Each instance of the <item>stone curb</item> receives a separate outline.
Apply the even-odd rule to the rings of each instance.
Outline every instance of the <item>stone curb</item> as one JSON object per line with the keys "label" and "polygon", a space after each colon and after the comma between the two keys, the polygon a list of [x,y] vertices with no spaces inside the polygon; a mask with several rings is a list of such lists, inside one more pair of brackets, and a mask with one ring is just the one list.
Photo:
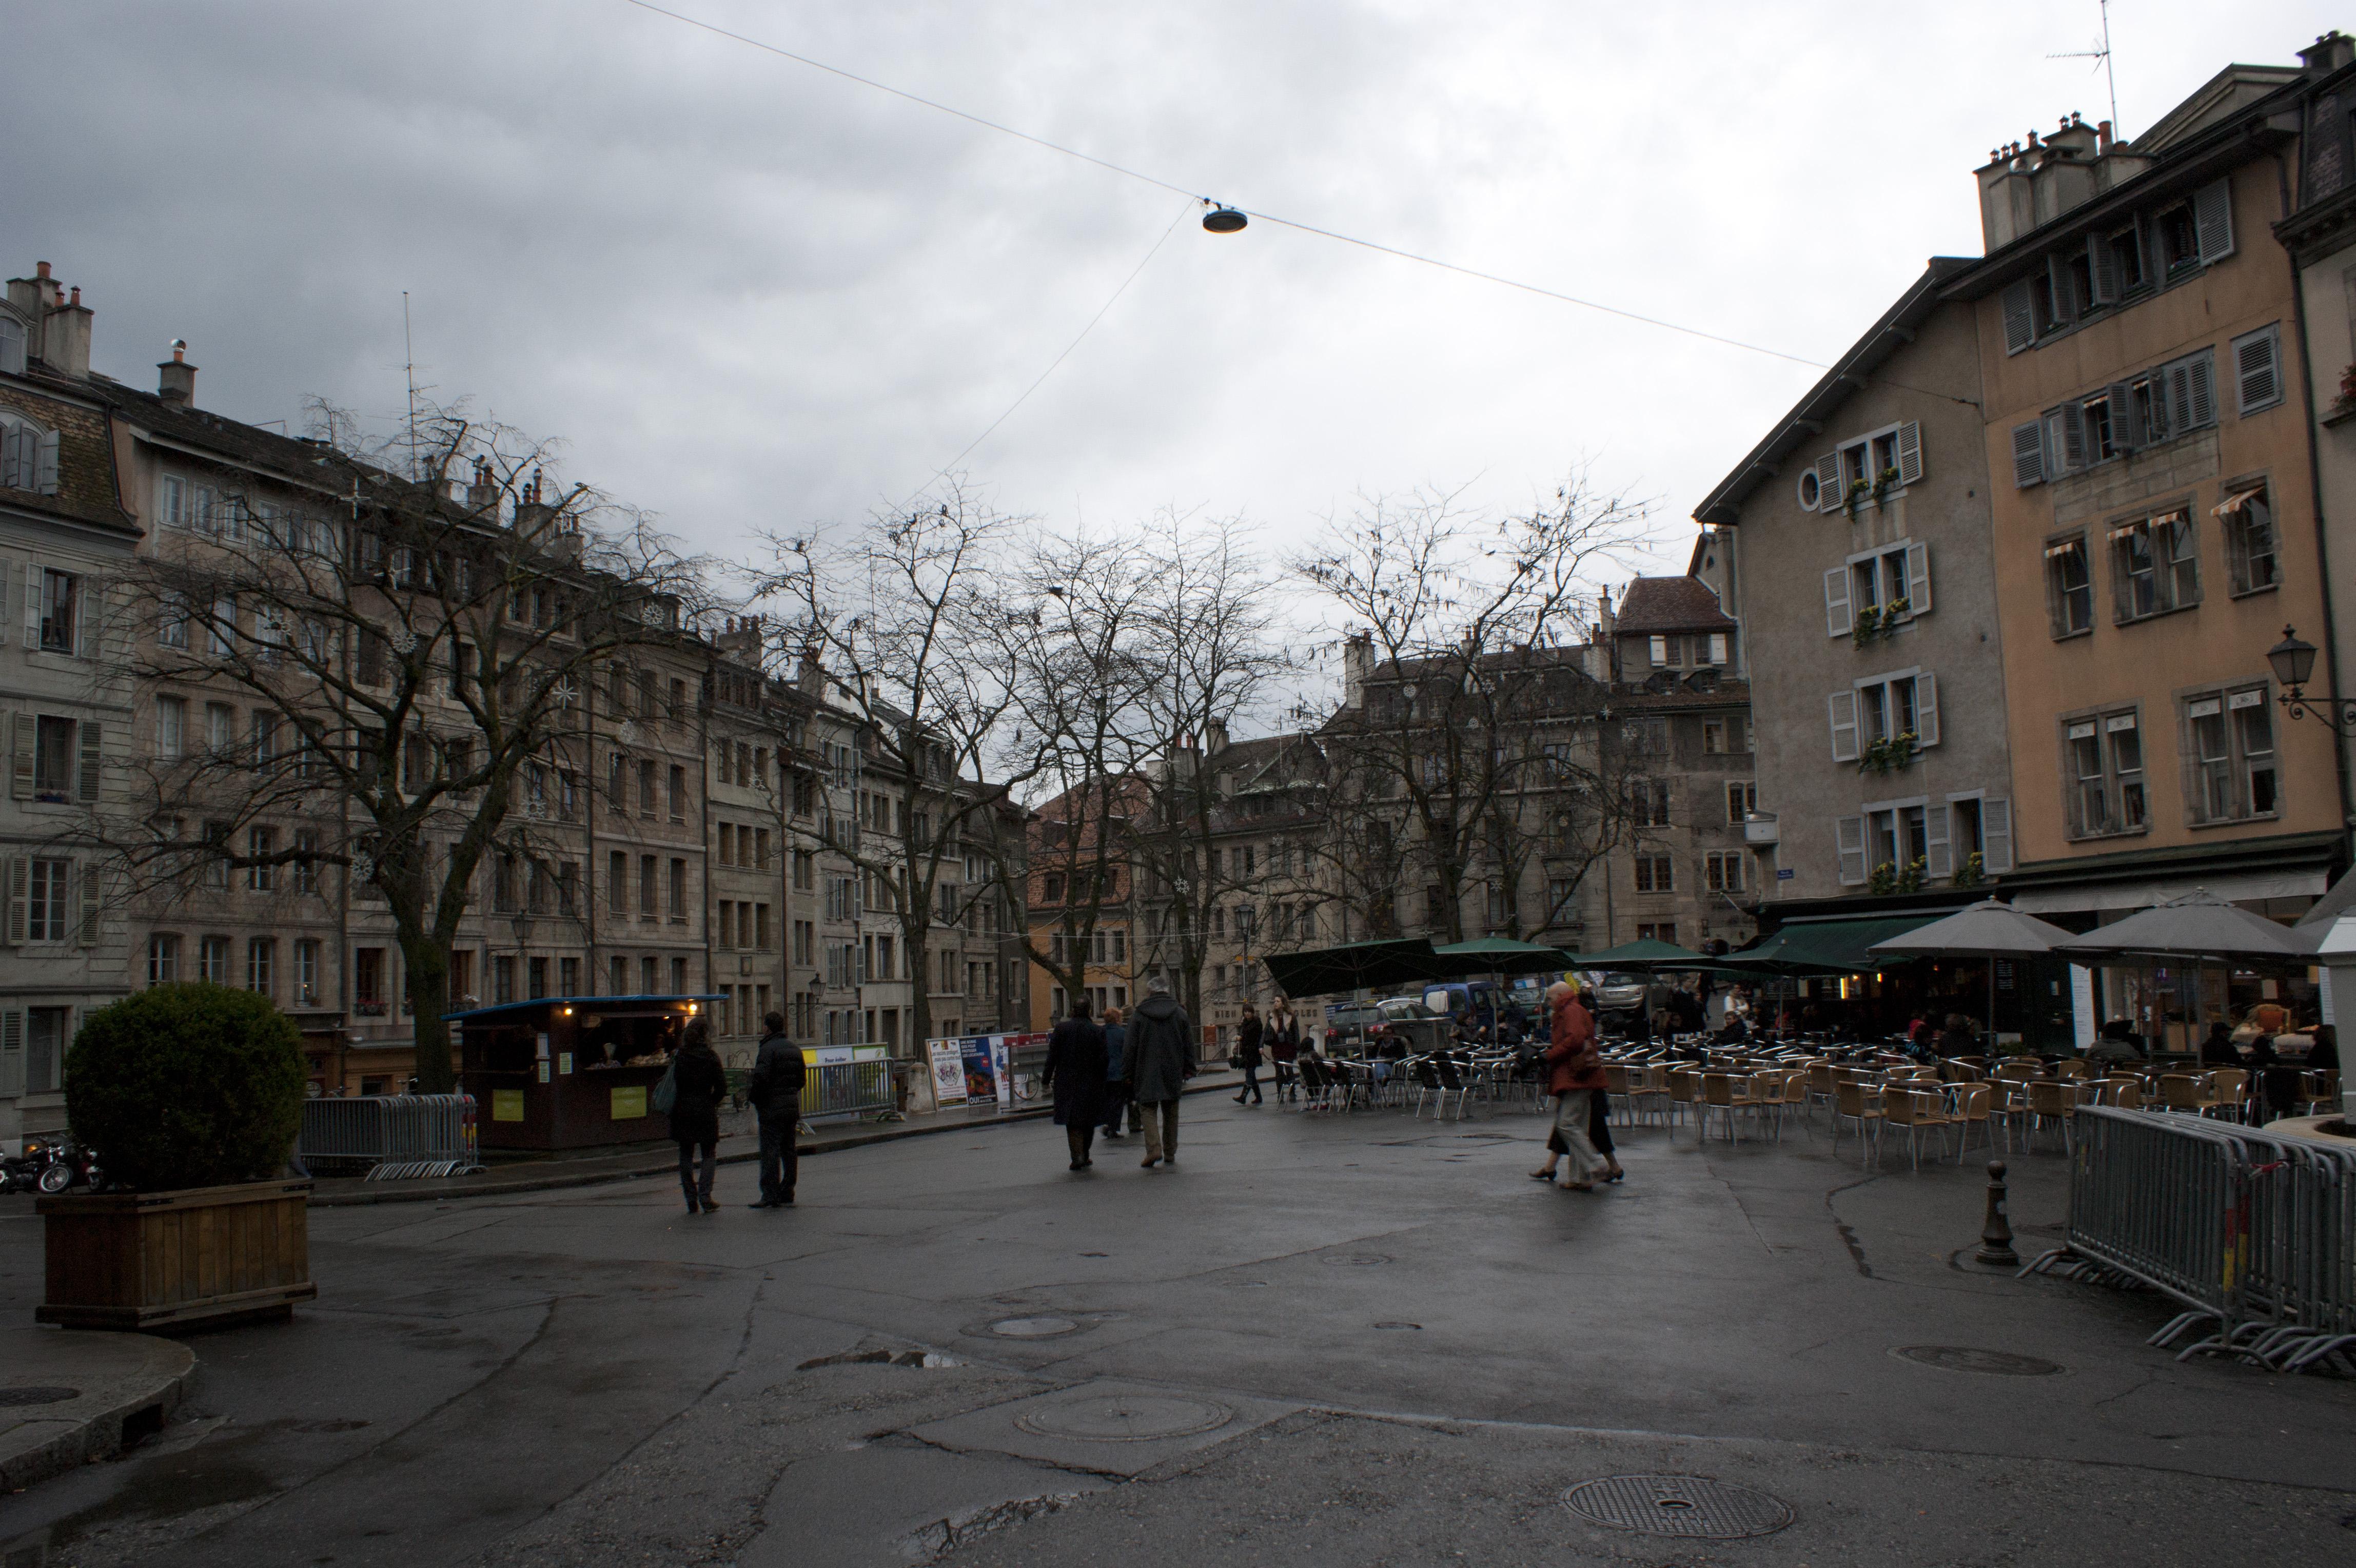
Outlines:
{"label": "stone curb", "polygon": [[54,1380],[58,1386],[89,1387],[78,1399],[55,1404],[0,1408],[0,1492],[14,1492],[95,1459],[109,1457],[158,1431],[180,1401],[196,1359],[190,1348],[176,1341],[145,1335],[38,1328],[0,1330],[0,1388],[37,1386]]}
{"label": "stone curb", "polygon": [[[459,1177],[426,1191],[389,1183],[374,1184],[378,1190],[314,1192],[307,1207],[327,1208],[448,1200],[571,1188],[674,1175],[677,1168],[674,1155],[669,1154],[628,1168],[510,1177]],[[985,1120],[929,1124],[905,1123],[879,1127],[873,1131],[798,1144],[799,1158],[915,1137],[984,1131],[1051,1117],[1053,1109],[1042,1106]],[[1191,1095],[1239,1087],[1241,1077],[1203,1073],[1183,1091]],[[716,1163],[727,1165],[757,1160],[757,1147],[723,1148]]]}

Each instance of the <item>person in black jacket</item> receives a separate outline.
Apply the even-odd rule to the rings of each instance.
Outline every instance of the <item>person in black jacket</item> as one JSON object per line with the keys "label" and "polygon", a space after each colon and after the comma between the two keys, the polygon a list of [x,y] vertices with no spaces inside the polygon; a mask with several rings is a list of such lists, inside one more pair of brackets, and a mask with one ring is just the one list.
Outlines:
{"label": "person in black jacket", "polygon": [[759,1130],[760,1198],[748,1206],[756,1208],[793,1206],[798,1175],[797,1133],[807,1069],[801,1051],[787,1036],[783,1015],[772,1011],[764,1017],[765,1034],[760,1041],[747,1091],[756,1113]]}
{"label": "person in black jacket", "polygon": [[1041,1082],[1053,1091],[1054,1122],[1066,1129],[1072,1171],[1089,1169],[1095,1128],[1103,1116],[1108,1061],[1104,1031],[1090,1019],[1090,1000],[1084,994],[1075,997],[1069,1015],[1056,1025],[1049,1039]]}
{"label": "person in black jacket", "polygon": [[1253,1104],[1265,1103],[1257,1075],[1263,1059],[1264,1026],[1253,1004],[1248,1000],[1241,1004],[1242,1016],[1237,1027],[1237,1059],[1245,1075],[1244,1089],[1235,1097],[1237,1104],[1245,1104],[1248,1096]]}
{"label": "person in black jacket", "polygon": [[[679,1148],[679,1173],[689,1214],[718,1212],[712,1195],[715,1171],[719,1106],[726,1092],[725,1072],[711,1044],[708,1022],[700,1015],[689,1023],[670,1067],[675,1093],[669,1117],[671,1134]],[[694,1156],[701,1151],[700,1174]]]}

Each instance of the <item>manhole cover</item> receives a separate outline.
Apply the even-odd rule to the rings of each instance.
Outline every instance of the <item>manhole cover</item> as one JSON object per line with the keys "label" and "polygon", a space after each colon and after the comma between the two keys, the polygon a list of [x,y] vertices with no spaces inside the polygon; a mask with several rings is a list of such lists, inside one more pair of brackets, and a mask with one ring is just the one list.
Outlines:
{"label": "manhole cover", "polygon": [[0,1406],[18,1406],[48,1404],[67,1402],[80,1397],[80,1391],[74,1388],[57,1386],[17,1386],[0,1388]]}
{"label": "manhole cover", "polygon": [[1968,1348],[1942,1346],[1912,1346],[1893,1348],[1891,1354],[1903,1359],[1947,1370],[2011,1376],[2037,1376],[2056,1374],[2066,1370],[2062,1365],[2038,1358],[2005,1352]]}
{"label": "manhole cover", "polygon": [[1232,1409],[1210,1401],[1177,1396],[1145,1394],[1119,1394],[1082,1398],[1033,1410],[1016,1418],[1019,1428],[1038,1435],[1093,1442],[1139,1442],[1185,1437],[1215,1430],[1234,1419]]}
{"label": "manhole cover", "polygon": [[992,1323],[989,1330],[998,1337],[1020,1339],[1050,1337],[1077,1331],[1080,1326],[1076,1321],[1059,1316],[1042,1316],[1012,1318]]}
{"label": "manhole cover", "polygon": [[1781,1530],[1794,1521],[1793,1510],[1781,1500],[1759,1491],[1703,1477],[1671,1475],[1643,1475],[1605,1477],[1571,1487],[1564,1495],[1565,1505],[1583,1519],[1612,1528],[1667,1536],[1727,1540],[1762,1535]]}
{"label": "manhole cover", "polygon": [[1354,1253],[1350,1254],[1327,1254],[1322,1261],[1329,1266],[1374,1266],[1387,1264],[1393,1261],[1389,1256],[1371,1253]]}

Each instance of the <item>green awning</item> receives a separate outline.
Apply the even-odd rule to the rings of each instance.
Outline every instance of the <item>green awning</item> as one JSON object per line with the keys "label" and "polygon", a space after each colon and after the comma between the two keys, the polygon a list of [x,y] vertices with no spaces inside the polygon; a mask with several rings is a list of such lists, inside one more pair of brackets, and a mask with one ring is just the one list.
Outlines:
{"label": "green awning", "polygon": [[1701,970],[1710,967],[1714,961],[1706,955],[1650,938],[1641,939],[1593,953],[1572,955],[1569,961],[1571,967],[1595,971]]}
{"label": "green awning", "polygon": [[1830,975],[1884,971],[1914,961],[1900,955],[1870,951],[1873,944],[1921,928],[1953,912],[1944,910],[1919,914],[1797,922],[1783,927],[1757,947],[1729,954],[1718,963],[1730,969],[1793,975]]}
{"label": "green awning", "polygon": [[1441,967],[1440,978],[1469,973],[1517,974],[1559,972],[1570,967],[1570,956],[1559,949],[1494,936],[1461,943],[1440,946],[1433,950],[1434,958]]}
{"label": "green awning", "polygon": [[1418,983],[1434,977],[1439,961],[1428,938],[1379,940],[1267,956],[1262,960],[1277,989],[1288,996],[1301,997],[1336,993],[1362,988],[1383,989]]}

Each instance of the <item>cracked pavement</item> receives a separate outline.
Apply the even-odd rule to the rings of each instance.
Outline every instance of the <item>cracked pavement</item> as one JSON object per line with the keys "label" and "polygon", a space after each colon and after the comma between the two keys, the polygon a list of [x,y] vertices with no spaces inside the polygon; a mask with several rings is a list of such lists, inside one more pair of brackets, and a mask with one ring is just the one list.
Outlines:
{"label": "cracked pavement", "polygon": [[[690,1219],[668,1182],[311,1214],[317,1303],[293,1322],[200,1336],[184,1417],[142,1449],[0,1500],[0,1558],[10,1563],[599,1568],[625,1564],[1530,1563],[2343,1563],[2356,1541],[2356,1389],[2210,1359],[2181,1364],[2142,1341],[2171,1311],[2159,1298],[1975,1270],[1987,1155],[1911,1174],[1898,1154],[1878,1176],[1795,1122],[1780,1144],[1624,1132],[1625,1185],[1580,1196],[1530,1182],[1545,1122],[1512,1113],[1438,1126],[1384,1112],[1330,1119],[1189,1101],[1177,1170],[1140,1171],[1135,1139],[1101,1144],[1093,1172],[1068,1173],[1060,1130],[1029,1123],[879,1144],[807,1163],[797,1210],[750,1213],[751,1167],[723,1170],[723,1213]],[[1677,1539],[1590,1523],[1561,1500],[1579,1481],[1638,1473],[1706,1477],[1781,1498],[1793,1522],[1747,1540]],[[2063,1161],[2042,1152],[2013,1157],[2012,1214],[2024,1257],[2059,1239]],[[29,1316],[39,1285],[37,1222],[0,1213],[1,1305]],[[2061,1364],[2050,1377],[1949,1370],[1892,1355],[1914,1345],[2003,1351]]]}

